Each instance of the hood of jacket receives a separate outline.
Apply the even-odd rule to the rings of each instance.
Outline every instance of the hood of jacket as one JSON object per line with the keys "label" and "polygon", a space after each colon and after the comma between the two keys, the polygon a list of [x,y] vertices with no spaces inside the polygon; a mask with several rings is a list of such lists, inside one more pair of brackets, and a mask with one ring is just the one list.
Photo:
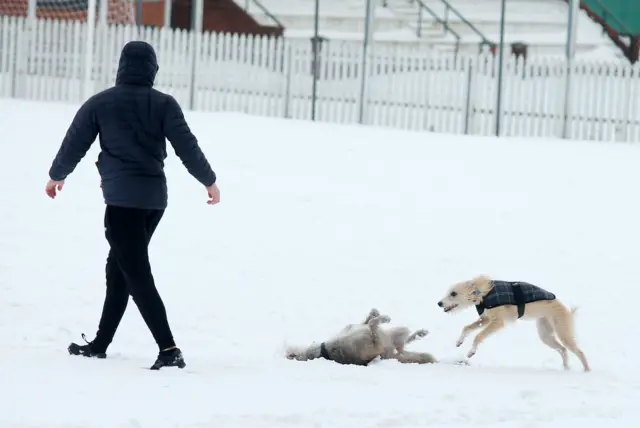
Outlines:
{"label": "hood of jacket", "polygon": [[116,85],[124,84],[142,86],[153,86],[155,78],[159,68],[155,51],[151,45],[142,41],[133,41],[127,43],[123,48],[120,56],[116,79]]}

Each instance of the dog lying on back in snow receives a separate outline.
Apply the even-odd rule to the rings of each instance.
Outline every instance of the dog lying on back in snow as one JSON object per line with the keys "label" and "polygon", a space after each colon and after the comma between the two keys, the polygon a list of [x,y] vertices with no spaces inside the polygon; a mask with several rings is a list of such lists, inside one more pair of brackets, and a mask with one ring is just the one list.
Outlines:
{"label": "dog lying on back in snow", "polygon": [[579,358],[585,371],[591,371],[585,355],[577,345],[574,335],[574,319],[575,308],[570,310],[559,301],[554,294],[533,285],[523,282],[511,282],[492,280],[486,276],[479,276],[471,280],[458,283],[452,286],[445,297],[437,303],[447,313],[468,308],[474,304],[480,317],[477,321],[464,327],[456,345],[458,348],[472,331],[484,327],[475,337],[471,349],[467,355],[470,359],[476,352],[478,347],[486,338],[502,329],[506,323],[514,322],[519,319],[528,320],[536,320],[539,338],[544,344],[557,351],[561,356],[564,369],[569,369],[567,348]]}
{"label": "dog lying on back in snow", "polygon": [[385,315],[380,315],[379,311],[373,308],[362,324],[349,324],[335,337],[321,343],[315,343],[305,348],[288,348],[286,354],[287,358],[292,360],[305,361],[322,358],[341,364],[346,364],[366,366],[376,358],[385,359],[394,359],[402,363],[413,363],[422,364],[438,362],[431,354],[407,351],[404,346],[427,335],[429,331],[422,329],[411,333],[407,327],[402,326],[384,329],[379,324],[390,323],[390,318]]}

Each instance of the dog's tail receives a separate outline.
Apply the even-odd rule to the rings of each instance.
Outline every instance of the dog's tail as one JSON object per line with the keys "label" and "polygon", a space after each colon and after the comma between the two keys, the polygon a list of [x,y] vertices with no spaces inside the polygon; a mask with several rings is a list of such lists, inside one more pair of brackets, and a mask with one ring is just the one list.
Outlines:
{"label": "dog's tail", "polygon": [[406,364],[428,364],[437,363],[438,361],[432,354],[424,352],[418,352],[404,351],[395,355],[395,359],[401,363]]}
{"label": "dog's tail", "polygon": [[575,315],[579,308],[580,307],[574,306],[573,305],[570,309],[569,325],[568,326],[570,330],[569,331],[571,332],[571,336],[574,336],[575,332]]}

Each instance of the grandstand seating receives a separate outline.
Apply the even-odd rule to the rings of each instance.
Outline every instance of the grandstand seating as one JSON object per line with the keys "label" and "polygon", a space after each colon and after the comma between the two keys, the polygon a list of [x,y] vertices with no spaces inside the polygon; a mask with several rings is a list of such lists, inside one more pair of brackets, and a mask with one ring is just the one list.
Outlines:
{"label": "grandstand seating", "polygon": [[[375,40],[383,43],[429,45],[442,50],[453,50],[458,42],[460,52],[476,52],[483,38],[496,44],[499,39],[500,11],[500,0],[375,0]],[[528,55],[563,56],[567,35],[568,3],[558,0],[507,0],[505,39],[506,43],[520,42],[528,45]],[[366,0],[321,0],[319,27],[321,36],[330,39],[348,39],[361,40],[363,36]],[[284,24],[286,37],[310,38],[313,34],[314,0],[261,0],[262,4]],[[620,51],[603,32],[601,26],[591,20],[583,10],[577,19],[576,55],[616,60],[622,56]],[[263,17],[260,10],[250,8],[248,12],[259,22],[267,22],[267,18]],[[420,2],[438,16],[438,21],[422,7],[422,25],[418,24],[420,13]],[[447,7],[447,2],[456,10],[457,14]],[[243,4],[245,0],[235,0]],[[454,31],[446,31],[447,27]]]}

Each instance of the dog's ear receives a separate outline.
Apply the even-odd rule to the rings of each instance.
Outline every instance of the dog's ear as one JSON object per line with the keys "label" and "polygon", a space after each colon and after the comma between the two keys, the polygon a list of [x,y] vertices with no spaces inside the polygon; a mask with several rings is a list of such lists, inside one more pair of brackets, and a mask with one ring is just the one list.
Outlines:
{"label": "dog's ear", "polygon": [[472,291],[472,302],[477,305],[478,304],[480,303],[480,299],[481,291],[476,288],[475,287]]}

